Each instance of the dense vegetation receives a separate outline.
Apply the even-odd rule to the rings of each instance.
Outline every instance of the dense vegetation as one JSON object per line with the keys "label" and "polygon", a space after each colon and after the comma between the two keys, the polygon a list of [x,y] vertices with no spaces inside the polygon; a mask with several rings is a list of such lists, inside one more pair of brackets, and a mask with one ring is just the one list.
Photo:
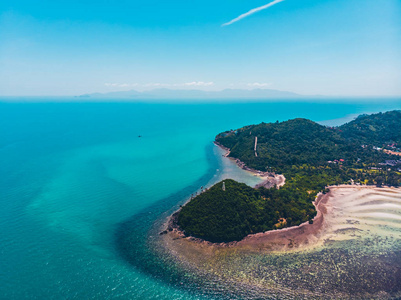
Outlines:
{"label": "dense vegetation", "polygon": [[240,240],[248,234],[265,231],[277,228],[283,227],[285,223],[279,223],[279,218],[285,218],[288,225],[298,225],[302,222],[312,219],[315,215],[314,207],[310,200],[303,204],[304,196],[301,192],[294,194],[286,189],[262,189],[256,190],[244,184],[229,179],[225,181],[225,190],[222,189],[222,182],[215,185],[210,189],[196,197],[183,207],[178,216],[178,223],[184,230],[186,234],[213,242],[227,242]]}
{"label": "dense vegetation", "polygon": [[338,128],[343,136],[354,141],[361,143],[385,147],[388,145],[393,143],[398,144],[398,148],[401,148],[401,111],[390,111],[392,112],[381,113],[370,115],[361,115],[355,120],[349,123],[343,125]]}
{"label": "dense vegetation", "polygon": [[[295,119],[284,122],[266,123],[244,127],[240,129],[219,134],[216,138],[217,142],[231,149],[230,157],[238,158],[252,168],[264,171],[272,171],[283,173],[293,166],[298,166],[304,164],[315,166],[327,165],[327,161],[344,160],[343,165],[351,165],[358,163],[368,165],[375,164],[392,159],[401,159],[397,157],[392,157],[384,152],[373,149],[373,147],[385,148],[389,145],[401,146],[401,111],[390,112],[358,117],[356,120],[336,128],[325,127],[307,119]],[[255,137],[258,137],[257,158],[254,151]]]}
{"label": "dense vegetation", "polygon": [[[249,234],[289,226],[298,225],[313,218],[316,213],[312,202],[319,191],[326,191],[326,186],[345,183],[386,185],[399,186],[401,182],[401,160],[401,156],[394,155],[387,151],[401,152],[401,110],[371,115],[363,115],[352,121],[339,127],[326,127],[305,119],[297,119],[281,122],[248,126],[219,134],[215,141],[231,149],[230,156],[239,159],[253,169],[284,174],[286,178],[286,184],[281,189],[269,189],[261,188],[257,190],[231,180],[226,180],[226,191],[222,191],[220,183],[198,196],[183,207],[178,216],[178,224],[187,234],[214,242],[225,242],[239,240]],[[255,154],[255,137],[257,137],[257,149]]]}

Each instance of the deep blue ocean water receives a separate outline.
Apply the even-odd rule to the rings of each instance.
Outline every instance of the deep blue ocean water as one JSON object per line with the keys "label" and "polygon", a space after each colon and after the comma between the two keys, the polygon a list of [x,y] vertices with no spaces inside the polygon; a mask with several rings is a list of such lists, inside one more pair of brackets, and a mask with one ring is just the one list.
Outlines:
{"label": "deep blue ocean water", "polygon": [[[201,185],[208,184],[223,167],[216,156],[212,141],[219,132],[261,122],[283,121],[295,117],[309,118],[327,125],[337,125],[350,120],[359,114],[401,109],[401,99],[332,99],[328,101],[298,102],[177,104],[107,103],[75,103],[48,99],[44,102],[29,103],[30,99],[0,99],[0,227],[0,299],[191,299],[212,298],[203,294],[201,289],[186,288],[146,268],[149,264],[140,264],[149,257],[135,257],[135,262],[129,261],[121,249],[120,238],[124,230],[138,234],[134,241],[141,250],[153,224],[162,214],[173,210]],[[130,225],[138,227],[133,231]]]}

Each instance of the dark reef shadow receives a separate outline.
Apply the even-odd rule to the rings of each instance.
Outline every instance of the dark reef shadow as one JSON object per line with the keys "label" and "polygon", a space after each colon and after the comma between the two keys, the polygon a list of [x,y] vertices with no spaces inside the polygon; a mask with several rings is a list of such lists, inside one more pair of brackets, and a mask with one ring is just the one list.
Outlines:
{"label": "dark reef shadow", "polygon": [[174,265],[169,263],[167,257],[163,255],[160,251],[156,254],[157,241],[163,221],[183,204],[191,194],[198,190],[201,186],[205,186],[214,176],[219,168],[219,161],[214,152],[214,146],[211,142],[205,149],[209,168],[205,175],[196,180],[192,184],[177,192],[170,195],[147,208],[123,222],[117,224],[115,232],[115,247],[118,255],[130,265],[147,274],[153,277],[162,279],[168,282],[181,284],[185,277]]}

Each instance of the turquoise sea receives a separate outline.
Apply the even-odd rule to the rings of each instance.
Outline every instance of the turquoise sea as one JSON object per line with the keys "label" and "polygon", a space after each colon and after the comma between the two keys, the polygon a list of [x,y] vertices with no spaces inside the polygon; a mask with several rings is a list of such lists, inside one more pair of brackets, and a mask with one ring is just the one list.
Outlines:
{"label": "turquoise sea", "polygon": [[184,202],[189,195],[227,171],[230,166],[223,165],[212,142],[219,132],[261,122],[282,121],[297,117],[309,118],[327,125],[337,125],[353,119],[357,114],[401,109],[401,99],[332,99],[326,100],[250,103],[160,104],[101,102],[90,103],[53,99],[5,99],[0,99],[0,227],[0,299],[218,299],[226,295],[205,293],[201,286],[187,286],[188,281],[170,277],[163,269],[163,262],[149,252],[148,236],[156,233],[153,225]]}

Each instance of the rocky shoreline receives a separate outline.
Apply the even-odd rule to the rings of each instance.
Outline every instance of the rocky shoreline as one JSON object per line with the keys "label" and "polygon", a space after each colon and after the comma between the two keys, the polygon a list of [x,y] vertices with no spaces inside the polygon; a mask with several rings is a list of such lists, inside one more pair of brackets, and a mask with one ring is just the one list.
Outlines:
{"label": "rocky shoreline", "polygon": [[[199,238],[186,235],[185,233],[178,224],[178,215],[180,210],[177,211],[168,219],[166,229],[159,234],[162,235],[170,233],[172,234],[174,240],[183,239],[199,244],[220,248],[242,247],[248,245],[265,243],[270,241],[277,246],[275,247],[267,247],[271,250],[278,250],[289,249],[304,244],[304,241],[309,239],[304,239],[304,235],[316,235],[320,230],[323,224],[324,216],[327,212],[326,205],[330,197],[330,193],[326,194],[319,193],[313,203],[317,211],[317,213],[312,223],[308,222],[305,222],[297,226],[290,227],[252,234],[250,234],[239,241],[215,243]],[[305,243],[309,245],[309,241]]]}

